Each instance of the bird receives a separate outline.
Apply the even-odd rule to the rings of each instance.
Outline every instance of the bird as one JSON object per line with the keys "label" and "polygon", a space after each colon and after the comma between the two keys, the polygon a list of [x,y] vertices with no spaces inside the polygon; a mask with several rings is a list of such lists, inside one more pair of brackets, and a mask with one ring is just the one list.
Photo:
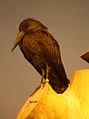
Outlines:
{"label": "bird", "polygon": [[63,93],[68,87],[70,82],[68,78],[67,77],[62,61],[61,56],[60,47],[58,43],[52,35],[48,32],[48,28],[42,23],[40,21],[33,18],[27,18],[22,21],[19,26],[19,31],[15,40],[13,44],[13,46],[11,50],[12,52],[19,44],[19,47],[25,58],[37,71],[41,76],[41,82],[42,84],[43,80],[48,79],[51,86],[56,93]]}

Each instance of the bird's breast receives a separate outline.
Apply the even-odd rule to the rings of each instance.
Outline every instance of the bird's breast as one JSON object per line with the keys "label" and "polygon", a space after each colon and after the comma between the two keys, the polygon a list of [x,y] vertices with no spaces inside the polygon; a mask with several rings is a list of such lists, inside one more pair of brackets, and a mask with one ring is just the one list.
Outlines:
{"label": "bird's breast", "polygon": [[45,63],[46,65],[44,57],[42,50],[42,48],[39,43],[35,40],[28,37],[24,37],[23,41],[20,45],[19,43],[19,46],[24,56],[35,68],[35,69],[40,70],[43,68],[45,68]]}

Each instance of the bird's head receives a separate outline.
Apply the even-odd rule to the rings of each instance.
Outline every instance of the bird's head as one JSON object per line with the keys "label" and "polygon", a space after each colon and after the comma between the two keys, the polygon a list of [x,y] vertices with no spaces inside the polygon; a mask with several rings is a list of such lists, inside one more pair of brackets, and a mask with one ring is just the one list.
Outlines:
{"label": "bird's head", "polygon": [[24,20],[20,23],[19,28],[19,32],[14,43],[12,48],[11,51],[13,51],[19,43],[26,33],[31,30],[35,30],[39,29],[43,30],[47,30],[47,27],[42,24],[41,22],[36,20],[32,18],[29,18]]}

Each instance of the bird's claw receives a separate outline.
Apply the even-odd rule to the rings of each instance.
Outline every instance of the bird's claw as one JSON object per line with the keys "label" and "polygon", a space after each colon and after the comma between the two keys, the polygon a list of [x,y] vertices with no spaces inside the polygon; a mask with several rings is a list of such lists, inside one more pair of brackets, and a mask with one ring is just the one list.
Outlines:
{"label": "bird's claw", "polygon": [[48,77],[45,81],[45,82],[49,82],[49,81]]}

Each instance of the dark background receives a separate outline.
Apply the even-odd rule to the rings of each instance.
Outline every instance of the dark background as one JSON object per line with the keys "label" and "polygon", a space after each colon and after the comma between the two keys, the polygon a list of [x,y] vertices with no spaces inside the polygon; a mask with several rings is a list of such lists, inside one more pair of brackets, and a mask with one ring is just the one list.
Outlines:
{"label": "dark background", "polygon": [[18,26],[21,21],[26,18],[31,17],[32,17],[39,20],[43,23],[48,27],[50,32],[60,44],[62,57],[63,61],[68,77],[70,78],[73,73],[77,70],[86,69],[84,68],[89,68],[89,67],[88,63],[87,63],[81,59],[80,60],[80,55],[84,52],[88,50],[89,50],[89,0],[0,0],[0,119],[15,119],[19,110],[29,96],[33,91],[40,81],[41,77],[40,76],[35,70],[24,58],[18,47],[17,47],[13,53],[11,53],[11,47],[15,39],[18,32]]}

